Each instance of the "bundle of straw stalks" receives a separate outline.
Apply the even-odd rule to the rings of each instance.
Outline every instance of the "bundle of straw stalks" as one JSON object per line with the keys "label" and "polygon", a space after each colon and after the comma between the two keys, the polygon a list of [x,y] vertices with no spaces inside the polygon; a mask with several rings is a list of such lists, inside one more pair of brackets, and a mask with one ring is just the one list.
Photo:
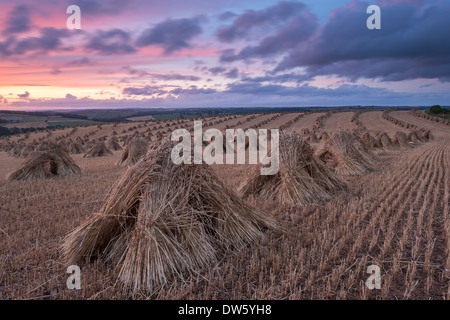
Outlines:
{"label": "bundle of straw stalks", "polygon": [[367,173],[375,169],[375,164],[378,159],[374,154],[365,147],[362,142],[358,140],[352,135],[344,131],[338,131],[330,138],[323,143],[317,150],[315,154],[329,167],[335,170],[335,172],[341,175],[358,175]]}
{"label": "bundle of straw stalks", "polygon": [[318,143],[319,141],[318,137],[317,136],[314,132],[311,132],[306,139],[307,142],[312,143]]}
{"label": "bundle of straw stalks", "polygon": [[376,139],[368,132],[365,132],[360,136],[361,140],[365,146],[369,149],[375,149],[381,147],[378,143]]}
{"label": "bundle of straw stalks", "polygon": [[18,180],[18,181],[50,178],[56,176],[68,176],[81,174],[81,170],[79,167],[65,150],[54,143],[50,142],[41,146],[37,150],[30,153],[21,166],[15,171],[8,176],[8,180]]}
{"label": "bundle of straw stalks", "polygon": [[271,216],[260,213],[244,202],[223,183],[219,179],[214,170],[206,165],[175,165],[171,160],[171,151],[174,144],[165,138],[162,144],[152,145],[145,156],[134,166],[129,168],[110,193],[99,213],[92,216],[78,228],[68,235],[62,247],[63,254],[70,263],[78,263],[96,258],[101,258],[119,268],[119,276],[127,287],[134,291],[141,290],[154,292],[176,277],[185,280],[190,276],[197,275],[201,270],[219,259],[228,249],[240,247],[261,237],[266,228],[278,228],[277,224]]}
{"label": "bundle of straw stalks", "polygon": [[417,135],[417,132],[413,130],[414,131],[409,132],[407,136],[408,141],[410,141],[417,144],[420,144],[421,141]]}
{"label": "bundle of straw stalks", "polygon": [[426,141],[433,140],[434,140],[434,136],[432,135],[431,130],[427,129],[424,129],[420,130],[420,133],[424,140],[425,139]]}
{"label": "bundle of straw stalks", "polygon": [[69,150],[70,154],[80,154],[84,152],[85,151],[81,144],[80,144],[77,142],[72,142],[69,146]]}
{"label": "bundle of straw stalks", "polygon": [[118,150],[122,150],[122,148],[119,143],[118,138],[116,136],[112,136],[108,141],[107,143],[107,147],[111,150],[118,151]]}
{"label": "bundle of straw stalks", "polygon": [[85,158],[102,157],[109,156],[113,154],[106,146],[104,142],[100,141],[99,141],[88,150],[84,156]]}
{"label": "bundle of straw stalks", "polygon": [[382,132],[378,134],[377,139],[378,144],[382,146],[383,149],[388,150],[392,150],[397,149],[393,142],[387,133],[383,132]]}
{"label": "bundle of straw stalks", "polygon": [[423,142],[427,142],[427,139],[425,138],[420,130],[413,130],[413,132],[418,141]]}
{"label": "bundle of straw stalks", "polygon": [[33,145],[28,145],[21,149],[19,156],[18,154],[19,159],[20,158],[26,158],[30,153],[34,151],[34,149],[35,149]]}
{"label": "bundle of straw stalks", "polygon": [[137,138],[139,139],[134,139],[129,142],[123,151],[120,159],[118,163],[118,165],[123,166],[132,166],[138,162],[146,153],[149,144],[146,140]]}
{"label": "bundle of straw stalks", "polygon": [[332,172],[314,156],[311,146],[297,133],[283,133],[280,138],[279,170],[277,174],[270,176],[262,176],[260,172],[261,164],[255,167],[250,176],[241,186],[239,191],[242,197],[246,198],[251,195],[267,199],[275,200],[282,204],[297,205],[295,204],[318,202],[330,199],[334,193],[347,188],[347,183],[337,176]]}
{"label": "bundle of straw stalks", "polygon": [[62,140],[57,143],[57,144],[59,147],[67,152],[69,152],[69,149],[65,141]]}
{"label": "bundle of straw stalks", "polygon": [[8,152],[8,155],[12,157],[19,157],[20,154],[22,150],[25,146],[26,145],[20,144],[16,144],[18,145],[13,145]]}
{"label": "bundle of straw stalks", "polygon": [[399,131],[399,132],[396,133],[393,140],[394,145],[395,145],[401,148],[410,148],[412,147],[410,143],[408,141],[407,137],[405,133]]}
{"label": "bundle of straw stalks", "polygon": [[360,137],[359,133],[354,132],[349,134],[351,142],[356,149],[365,159],[369,159],[370,162],[375,165],[379,160],[378,156],[376,156],[374,152],[370,151],[372,150],[366,146],[364,142]]}
{"label": "bundle of straw stalks", "polygon": [[94,138],[93,140],[87,140],[84,145],[86,146],[84,147],[88,150],[92,148],[97,142]]}
{"label": "bundle of straw stalks", "polygon": [[327,140],[331,137],[330,136],[325,130],[324,132],[322,132],[320,136],[320,140],[323,141]]}

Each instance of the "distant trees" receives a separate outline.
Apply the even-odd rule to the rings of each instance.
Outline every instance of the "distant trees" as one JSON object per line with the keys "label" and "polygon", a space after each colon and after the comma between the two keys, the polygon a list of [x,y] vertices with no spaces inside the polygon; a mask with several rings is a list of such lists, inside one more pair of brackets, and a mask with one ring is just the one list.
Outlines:
{"label": "distant trees", "polygon": [[9,135],[10,133],[11,132],[7,129],[9,128],[7,128],[0,126],[0,136],[3,135]]}
{"label": "distant trees", "polygon": [[18,128],[14,127],[12,128],[8,128],[1,126],[0,127],[0,136],[7,135],[11,135],[25,133],[37,131],[40,130],[37,128]]}
{"label": "distant trees", "polygon": [[447,109],[443,108],[439,105],[432,105],[434,106],[430,107],[429,112],[432,114],[450,114],[450,109]]}

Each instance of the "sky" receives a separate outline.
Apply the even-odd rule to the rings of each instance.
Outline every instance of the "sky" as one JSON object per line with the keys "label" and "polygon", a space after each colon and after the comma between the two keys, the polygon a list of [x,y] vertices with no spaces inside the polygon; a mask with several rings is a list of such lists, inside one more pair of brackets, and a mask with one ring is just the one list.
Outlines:
{"label": "sky", "polygon": [[[435,104],[450,105],[450,0],[313,0],[305,1],[237,0],[30,0],[8,1],[0,0],[0,110],[40,110],[106,108],[241,107],[364,106],[426,106]],[[366,22],[371,15],[366,9],[371,5],[379,6],[381,14],[381,29],[368,29]],[[71,14],[66,11],[71,4],[80,7],[81,29],[68,29],[67,21]]]}

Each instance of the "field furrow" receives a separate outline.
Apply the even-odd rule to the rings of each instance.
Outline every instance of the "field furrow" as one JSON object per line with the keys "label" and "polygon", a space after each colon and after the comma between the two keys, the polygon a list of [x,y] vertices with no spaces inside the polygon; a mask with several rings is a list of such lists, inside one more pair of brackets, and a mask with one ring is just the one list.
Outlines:
{"label": "field furrow", "polygon": [[358,129],[357,125],[351,121],[354,113],[352,112],[340,112],[333,114],[331,117],[324,120],[324,127],[320,129],[329,133],[333,133],[337,131]]}
{"label": "field furrow", "polygon": [[325,113],[310,113],[312,114],[308,114],[301,118],[295,123],[290,127],[288,128],[288,132],[294,132],[301,133],[302,129],[308,129],[311,131],[314,125],[317,118],[324,114]]}
{"label": "field furrow", "polygon": [[397,131],[406,132],[405,129],[401,128],[390,122],[382,118],[383,111],[371,111],[362,113],[359,117],[360,121],[365,128],[372,134],[379,132],[385,132],[392,137]]}
{"label": "field furrow", "polygon": [[440,137],[448,137],[449,127],[439,123],[427,120],[423,118],[419,118],[412,115],[405,111],[394,111],[389,114],[395,118],[417,126],[420,128],[424,128],[429,129],[436,135]]}

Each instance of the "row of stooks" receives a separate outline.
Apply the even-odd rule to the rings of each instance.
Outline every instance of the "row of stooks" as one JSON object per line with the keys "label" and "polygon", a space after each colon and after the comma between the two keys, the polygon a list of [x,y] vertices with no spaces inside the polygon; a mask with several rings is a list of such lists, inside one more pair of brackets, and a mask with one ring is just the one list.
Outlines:
{"label": "row of stooks", "polygon": [[442,125],[450,126],[450,120],[435,116],[433,116],[429,115],[424,112],[417,110],[413,109],[409,111],[410,114],[415,116],[421,118],[435,122],[440,123],[444,124]]}
{"label": "row of stooks", "polygon": [[[256,166],[248,178],[240,187],[237,194],[221,181],[212,167],[207,165],[174,165],[170,156],[174,143],[167,139],[160,143],[151,143],[144,156],[127,170],[111,191],[99,213],[93,215],[64,239],[62,253],[68,263],[74,264],[87,263],[93,259],[102,259],[118,269],[119,276],[126,288],[133,292],[144,291],[150,293],[156,292],[176,278],[186,280],[212,264],[221,260],[228,251],[242,247],[262,237],[267,230],[282,232],[277,221],[271,214],[260,211],[245,201],[250,196],[277,201],[281,205],[297,205],[328,200],[349,188],[345,176],[364,174],[376,169],[378,160],[377,149],[409,148],[431,139],[431,132],[420,131],[407,134],[398,132],[392,141],[386,133],[381,133],[375,137],[366,132],[361,135],[347,132],[338,132],[330,136],[321,134],[321,144],[314,150],[303,135],[282,133],[280,139],[280,170],[275,176],[260,176],[260,165]],[[66,148],[50,143],[42,146],[28,156],[21,168],[12,174],[10,178],[45,178],[52,175],[64,175],[80,174],[81,170],[71,158]]]}
{"label": "row of stooks", "polygon": [[[144,150],[139,153],[139,158],[143,156],[148,145],[152,141],[151,137],[135,132],[134,136],[124,136],[119,139],[122,141],[122,147],[118,137],[114,135],[110,138],[106,136],[96,139],[90,140],[77,137],[76,142],[70,139],[66,142],[65,140],[56,141],[50,140],[55,145],[63,149],[70,154],[80,154],[84,153],[84,157],[90,158],[95,157],[100,157],[112,155],[114,151],[122,150],[124,146],[126,150],[131,149],[136,149],[136,145],[145,145]],[[36,150],[42,149],[42,145],[45,145],[49,142],[47,141],[38,142],[34,141],[28,144],[15,144],[11,143],[0,145],[0,151],[6,151],[11,157],[22,158],[27,158],[29,154]],[[161,140],[163,136],[157,134],[157,140]]]}

